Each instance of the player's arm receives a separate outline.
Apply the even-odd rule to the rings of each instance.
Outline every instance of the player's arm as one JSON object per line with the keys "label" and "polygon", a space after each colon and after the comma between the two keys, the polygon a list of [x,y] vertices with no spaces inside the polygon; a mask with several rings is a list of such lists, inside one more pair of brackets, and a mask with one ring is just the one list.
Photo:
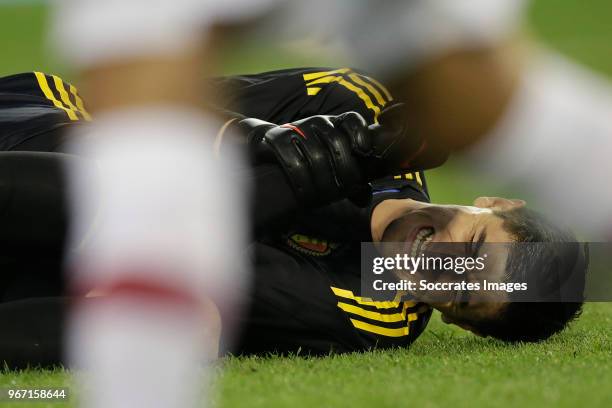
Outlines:
{"label": "player's arm", "polygon": [[[226,121],[217,135],[215,144],[217,153],[223,156],[224,146],[229,144],[248,152],[253,170],[246,172],[251,180],[246,184],[255,186],[255,199],[251,209],[252,220],[258,230],[272,228],[276,225],[282,225],[283,220],[294,219],[296,212],[323,206],[350,197],[354,200],[352,204],[342,206],[341,213],[345,213],[348,207],[357,211],[368,203],[370,188],[368,182],[403,169],[402,180],[384,179],[374,183],[376,189],[388,196],[391,191],[402,194],[403,189],[414,189],[411,183],[418,183],[417,191],[423,191],[422,173],[409,174],[410,179],[403,179],[423,154],[422,139],[413,136],[402,115],[403,107],[398,105],[383,111],[377,124],[367,127],[365,119],[355,112],[334,116],[317,116],[282,125],[278,125],[253,118],[243,118],[239,115]],[[329,209],[334,215],[339,204]]]}
{"label": "player's arm", "polygon": [[[246,134],[246,145],[256,174],[263,169],[259,166],[268,165],[261,174],[266,174],[267,180],[260,179],[256,184],[256,203],[263,205],[277,202],[282,191],[287,204],[297,205],[296,210],[314,209],[349,197],[361,206],[369,204],[371,188],[368,183],[403,167],[411,149],[419,148],[413,143],[407,131],[401,126],[397,127],[391,122],[368,127],[364,119],[354,111],[336,116],[316,116],[280,126],[252,118],[236,121],[236,125]],[[414,182],[422,183],[419,174],[415,173]],[[394,186],[406,182],[394,180]],[[256,221],[259,214],[254,214]]]}
{"label": "player's arm", "polygon": [[394,92],[406,105],[406,114],[411,117],[415,132],[426,135],[432,144],[444,147],[451,151],[460,149],[478,142],[487,135],[504,114],[516,92],[520,81],[526,53],[524,46],[520,41],[513,39],[486,47],[471,49],[454,48],[436,58],[406,70],[404,75],[397,75],[390,87]]}
{"label": "player's arm", "polygon": [[[485,48],[474,49],[456,48],[416,69],[414,73],[407,75],[402,85],[405,97],[414,113],[416,126],[437,141],[454,150],[465,150],[468,154],[468,161],[478,171],[484,172],[504,182],[520,183],[522,188],[537,192],[543,205],[560,217],[572,221],[585,230],[604,236],[609,236],[609,224],[600,221],[611,217],[612,190],[599,188],[611,170],[610,161],[612,127],[610,119],[612,108],[612,88],[610,81],[576,64],[557,54],[520,38],[497,42]],[[592,201],[587,211],[575,212],[576,205],[582,205],[580,197],[592,195],[595,190],[598,194],[598,200]],[[573,185],[573,193],[560,201],[558,194]]]}

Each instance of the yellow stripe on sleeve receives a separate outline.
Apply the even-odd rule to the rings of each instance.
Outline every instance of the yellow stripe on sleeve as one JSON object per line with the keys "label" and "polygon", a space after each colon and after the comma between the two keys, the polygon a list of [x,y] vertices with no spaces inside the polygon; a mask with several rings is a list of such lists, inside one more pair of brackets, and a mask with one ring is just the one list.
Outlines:
{"label": "yellow stripe on sleeve", "polygon": [[422,187],[423,187],[423,185],[420,175],[420,173],[418,172],[415,173],[417,183]]}
{"label": "yellow stripe on sleeve", "polygon": [[[409,326],[410,322],[417,320],[418,316],[417,312],[408,313],[408,308],[415,306],[417,304],[409,301],[403,302],[376,302],[356,296],[349,290],[331,287],[332,291],[338,296],[342,298],[351,299],[362,305],[367,305],[374,306],[379,309],[386,309],[403,305],[401,312],[388,314],[378,312],[364,309],[358,306],[340,301],[336,305],[343,311],[353,315],[367,318],[371,320],[378,321],[385,323],[406,322],[406,326],[395,328],[390,328],[366,322],[353,318],[349,318],[352,325],[357,329],[388,337],[400,337],[409,335]],[[399,292],[396,298],[400,299],[401,295]]]}
{"label": "yellow stripe on sleeve", "polygon": [[350,74],[349,78],[372,93],[380,105],[380,107],[373,102],[369,95],[365,93],[363,89],[346,80],[342,75],[353,71],[349,67],[336,70],[303,74],[303,78],[306,82],[308,95],[312,96],[319,92],[319,90],[311,91],[313,85],[337,82],[341,85],[357,95],[364,103],[366,107],[374,112],[374,122],[377,123],[377,119],[386,102],[380,93],[371,85],[362,79],[356,74]]}
{"label": "yellow stripe on sleeve", "polygon": [[359,75],[355,74],[350,74],[349,77],[356,83],[364,87],[373,94],[377,101],[380,107],[384,107],[387,103],[380,93],[377,91],[375,87],[361,79]]}
{"label": "yellow stripe on sleeve", "polygon": [[321,90],[321,88],[319,87],[308,87],[307,90],[307,94],[310,96],[314,96],[318,94]]}
{"label": "yellow stripe on sleeve", "polygon": [[319,78],[331,75],[339,74],[343,74],[349,72],[351,68],[343,68],[339,69],[330,71],[318,72],[303,74],[303,78],[306,82]]}
{"label": "yellow stripe on sleeve", "polygon": [[419,172],[415,172],[413,173],[406,173],[403,175],[397,175],[393,176],[393,179],[398,180],[404,178],[408,180],[416,180],[417,183],[422,187],[423,187],[423,183]]}
{"label": "yellow stripe on sleeve", "polygon": [[409,333],[409,326],[398,328],[390,328],[382,327],[354,319],[349,319],[355,328],[365,331],[377,334],[388,337],[398,337],[407,336]]}
{"label": "yellow stripe on sleeve", "polygon": [[374,104],[371,99],[362,89],[343,79],[341,79],[338,83],[353,92],[365,103],[366,107],[374,112],[374,122],[377,123],[377,119],[381,111],[379,107]]}
{"label": "yellow stripe on sleeve", "polygon": [[83,116],[85,120],[89,121],[93,120],[91,116],[85,108],[84,105],[83,101],[79,95],[77,89],[72,85],[70,85],[69,89],[71,94],[73,95],[77,106],[79,111]]}
{"label": "yellow stripe on sleeve", "polygon": [[69,95],[64,86],[63,81],[59,77],[55,75],[50,75],[53,79],[55,87],[58,92],[60,96],[61,100],[66,107],[74,112],[79,110],[71,101]]}
{"label": "yellow stripe on sleeve", "polygon": [[66,107],[59,101],[55,97],[51,89],[50,88],[46,78],[44,74],[40,72],[34,72],[41,90],[47,99],[49,99],[56,107],[65,111],[70,119],[74,121],[78,121],[78,116],[73,110]]}
{"label": "yellow stripe on sleeve", "polygon": [[382,90],[386,97],[389,102],[393,101],[393,98],[391,94],[384,85],[383,86],[380,82],[373,78],[368,76],[367,79],[371,82],[378,88],[381,90]]}
{"label": "yellow stripe on sleeve", "polygon": [[356,301],[359,304],[364,305],[373,306],[379,309],[383,309],[396,308],[399,306],[399,302],[383,301],[374,301],[364,298],[359,297],[354,295],[351,291],[334,287],[331,287],[333,293],[337,296]]}
{"label": "yellow stripe on sleeve", "polygon": [[329,76],[321,77],[313,80],[309,82],[307,82],[307,86],[309,87],[313,85],[320,84],[327,84],[333,82],[338,82],[342,80],[344,78],[341,76],[337,76],[331,75]]}
{"label": "yellow stripe on sleeve", "polygon": [[338,302],[337,306],[344,311],[352,314],[383,322],[400,322],[406,320],[406,314],[407,306],[404,306],[403,310],[399,313],[389,314],[384,314],[377,312],[366,310],[354,305],[349,304],[341,302]]}
{"label": "yellow stripe on sleeve", "polygon": [[335,287],[330,287],[332,291],[336,296],[344,298],[353,300],[357,303],[362,305],[373,306],[379,309],[383,309],[396,308],[400,306],[400,303],[402,303],[407,307],[412,307],[416,305],[416,303],[407,301],[406,302],[378,301],[373,301],[369,299],[357,296],[354,295],[352,291]]}

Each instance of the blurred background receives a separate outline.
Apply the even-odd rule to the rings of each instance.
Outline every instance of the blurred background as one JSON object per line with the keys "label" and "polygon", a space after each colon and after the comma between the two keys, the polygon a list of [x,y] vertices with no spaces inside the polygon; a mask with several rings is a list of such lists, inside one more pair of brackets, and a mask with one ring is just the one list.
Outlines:
{"label": "blurred background", "polygon": [[[604,0],[533,0],[530,5],[524,29],[545,44],[598,71],[612,76],[612,48],[607,40],[612,37],[612,25],[609,20],[612,15],[612,2]],[[35,70],[59,74],[70,81],[72,75],[50,49],[46,39],[47,29],[48,2],[43,0],[0,0],[0,76]],[[322,54],[313,49],[301,47],[301,54],[290,44],[280,43],[272,46],[255,41],[241,39],[233,42],[232,47],[228,47],[222,63],[222,74],[254,73],[269,70],[300,66],[335,66],[342,63],[333,56]],[[430,192],[433,202],[469,204],[479,195],[511,196],[530,200],[519,186],[510,187],[497,184],[485,174],[478,174],[467,171],[461,161],[452,159],[441,168],[428,172]]]}

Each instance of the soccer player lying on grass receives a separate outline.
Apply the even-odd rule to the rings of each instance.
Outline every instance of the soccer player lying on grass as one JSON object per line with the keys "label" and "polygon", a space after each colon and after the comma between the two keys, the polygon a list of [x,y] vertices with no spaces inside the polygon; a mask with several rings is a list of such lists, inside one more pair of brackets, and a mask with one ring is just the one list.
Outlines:
{"label": "soccer player lying on grass", "polygon": [[[539,341],[563,329],[580,312],[580,302],[518,303],[503,302],[473,303],[459,300],[428,304],[416,298],[386,302],[373,302],[360,296],[360,243],[366,241],[410,241],[418,228],[420,241],[450,242],[574,242],[576,237],[524,207],[523,201],[481,197],[472,206],[430,204],[424,172],[414,169],[441,162],[444,149],[435,149],[408,132],[405,120],[392,107],[382,112],[391,97],[376,81],[347,69],[338,70],[302,69],[210,81],[212,86],[229,86],[235,97],[216,108],[242,113],[247,119],[236,116],[223,125],[214,147],[223,155],[223,143],[242,143],[254,166],[248,173],[255,190],[252,215],[255,239],[248,252],[255,272],[245,314],[228,313],[220,306],[220,323],[224,329],[237,319],[240,330],[234,351],[238,353],[286,352],[320,354],[409,346],[425,328],[434,307],[442,313],[443,319],[479,334],[509,341]],[[88,116],[75,89],[43,75],[24,74],[0,80],[0,143],[4,152],[0,154],[1,257],[0,306],[0,358],[11,366],[60,363],[63,308],[74,294],[66,295],[61,272],[66,223],[62,166],[66,163],[87,161],[61,153],[70,127]],[[550,251],[531,254],[527,260],[508,254],[507,268],[497,272],[509,276],[532,273],[543,276],[545,289],[554,289],[547,272],[563,277],[585,260],[580,250],[572,257]],[[229,127],[242,131],[245,137],[238,140],[224,140]],[[390,168],[412,168],[398,176],[381,177]],[[90,288],[77,296],[109,293],[107,288]],[[43,84],[52,91],[45,95],[40,89]],[[217,313],[217,308],[209,304],[208,313]],[[231,183],[234,175],[219,175]],[[545,275],[532,270],[544,266]],[[59,93],[58,83],[70,92]],[[97,302],[91,297],[79,301]],[[224,302],[211,296],[219,306]],[[408,149],[417,154],[404,155]],[[244,248],[236,248],[237,257]]]}

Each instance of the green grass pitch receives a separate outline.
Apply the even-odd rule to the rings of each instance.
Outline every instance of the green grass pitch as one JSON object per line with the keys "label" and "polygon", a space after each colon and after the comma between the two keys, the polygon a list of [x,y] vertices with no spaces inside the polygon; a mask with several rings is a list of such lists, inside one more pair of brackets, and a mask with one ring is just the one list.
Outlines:
{"label": "green grass pitch", "polygon": [[[230,358],[220,363],[214,379],[216,386],[215,400],[221,407],[352,407],[472,407],[485,406],[508,407],[612,407],[612,304],[586,304],[582,317],[570,329],[542,344],[509,346],[493,340],[477,338],[470,334],[443,324],[435,313],[427,330],[410,349],[315,358],[289,357]],[[612,75],[612,54],[610,50],[612,3],[606,0],[536,0],[530,11],[530,29],[556,48],[603,72]],[[27,1],[21,5],[0,1],[0,75],[33,70],[42,70],[64,73],[58,60],[45,46],[46,7]],[[429,180],[433,201],[468,203],[479,194],[488,195],[505,193],[523,196],[519,188],[508,190],[479,175],[466,172],[458,160],[430,173]],[[274,54],[268,50],[247,51],[243,60],[235,57],[227,61],[226,72],[246,72],[295,65],[322,65],[324,60],[308,60],[304,56],[278,55],[273,64],[263,56]],[[63,371],[32,370],[20,372],[4,372],[0,374],[0,388],[72,386],[70,374]],[[0,400],[0,407],[26,407],[27,402],[7,403]],[[61,404],[35,403],[34,407],[57,406]],[[74,399],[66,405],[74,406]]]}

